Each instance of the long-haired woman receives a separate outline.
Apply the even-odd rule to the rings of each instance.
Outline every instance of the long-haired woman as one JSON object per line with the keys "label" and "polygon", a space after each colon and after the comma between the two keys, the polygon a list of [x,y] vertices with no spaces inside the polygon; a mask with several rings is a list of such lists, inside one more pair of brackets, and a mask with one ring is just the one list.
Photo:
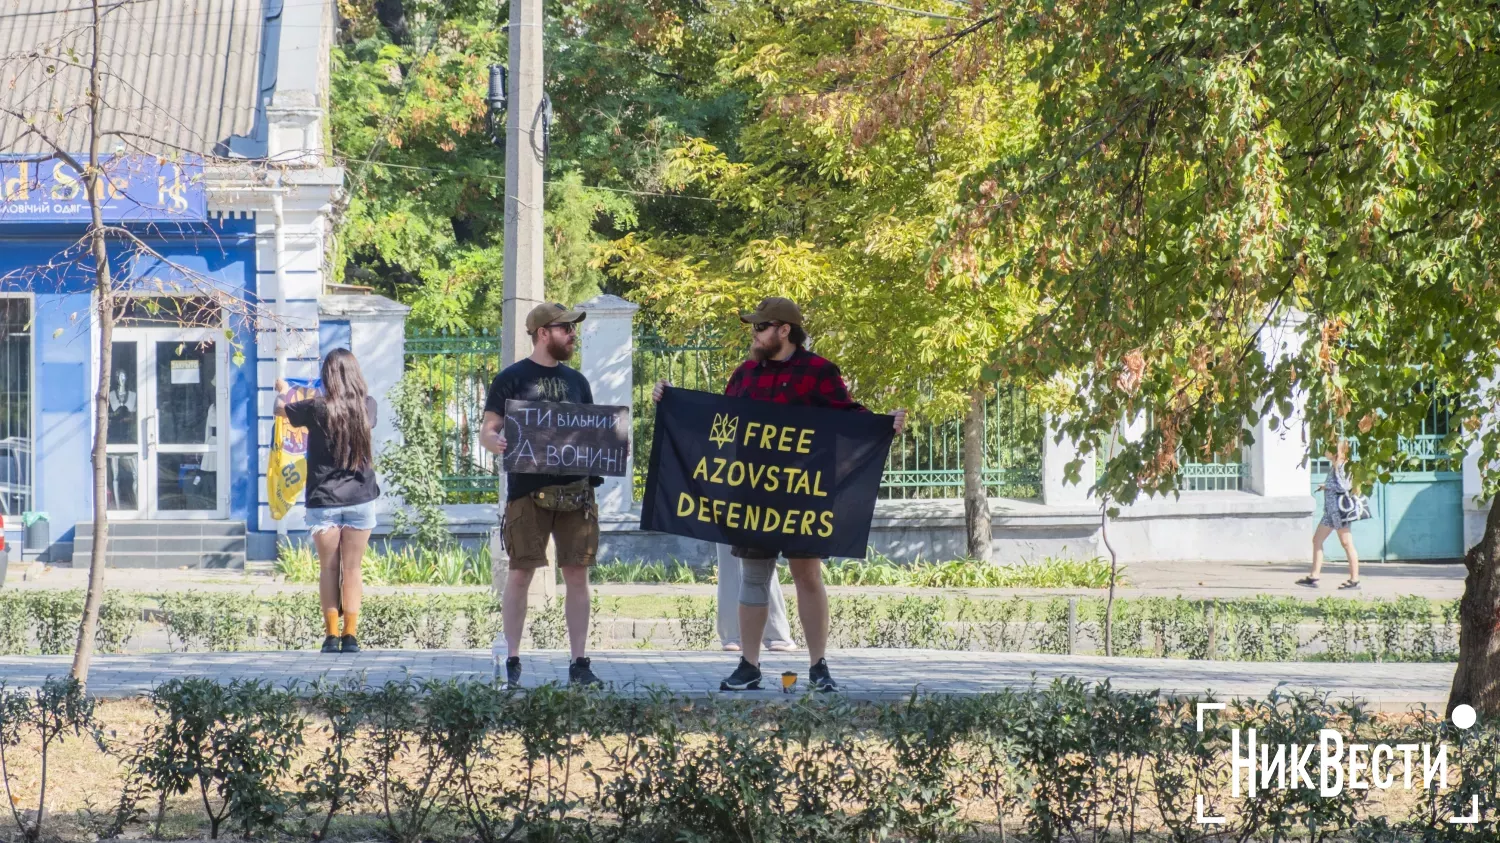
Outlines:
{"label": "long-haired woman", "polygon": [[1345,551],[1350,577],[1338,587],[1342,590],[1360,590],[1359,561],[1350,527],[1353,523],[1352,513],[1340,510],[1339,497],[1349,494],[1358,495],[1358,489],[1352,485],[1348,473],[1348,466],[1350,449],[1348,440],[1340,439],[1337,446],[1325,454],[1331,466],[1324,485],[1319,487],[1324,493],[1324,513],[1313,537],[1313,558],[1311,574],[1296,581],[1298,585],[1317,588],[1324,559],[1323,546],[1330,533],[1336,533]]}
{"label": "long-haired woman", "polygon": [[291,424],[308,429],[306,504],[306,521],[320,561],[320,600],[325,622],[324,653],[359,652],[357,634],[362,595],[361,564],[376,520],[375,503],[380,494],[373,465],[371,429],[376,425],[377,411],[354,355],[344,348],[330,352],[321,365],[322,393],[312,399],[287,403],[284,398],[290,390],[285,382],[277,381],[276,414],[285,416]]}

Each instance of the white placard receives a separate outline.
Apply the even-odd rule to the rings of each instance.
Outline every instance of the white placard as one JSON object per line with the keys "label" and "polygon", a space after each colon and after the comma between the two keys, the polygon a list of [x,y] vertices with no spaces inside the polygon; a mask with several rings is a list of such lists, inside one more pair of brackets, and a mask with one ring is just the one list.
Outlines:
{"label": "white placard", "polygon": [[199,360],[173,360],[171,364],[171,384],[200,384],[200,373]]}

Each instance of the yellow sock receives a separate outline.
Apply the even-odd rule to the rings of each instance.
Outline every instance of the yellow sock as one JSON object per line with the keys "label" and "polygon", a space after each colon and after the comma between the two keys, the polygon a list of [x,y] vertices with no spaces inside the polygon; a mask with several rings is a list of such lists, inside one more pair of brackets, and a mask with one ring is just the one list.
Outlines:
{"label": "yellow sock", "polygon": [[337,636],[339,633],[339,613],[337,609],[329,609],[324,611],[326,634],[330,636]]}
{"label": "yellow sock", "polygon": [[344,616],[344,635],[357,636],[357,632],[359,613],[358,611],[347,611]]}

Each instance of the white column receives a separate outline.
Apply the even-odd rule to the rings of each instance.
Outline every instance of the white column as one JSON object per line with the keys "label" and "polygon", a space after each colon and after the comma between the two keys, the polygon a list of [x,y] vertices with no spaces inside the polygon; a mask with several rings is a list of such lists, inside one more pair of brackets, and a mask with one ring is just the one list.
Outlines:
{"label": "white column", "polygon": [[1083,461],[1077,483],[1069,483],[1065,478],[1067,464],[1080,457],[1077,441],[1065,436],[1058,442],[1058,432],[1052,418],[1048,417],[1047,431],[1044,437],[1042,460],[1042,500],[1047,505],[1062,506],[1073,505],[1078,506],[1090,504],[1093,499],[1089,492],[1094,482],[1096,468],[1095,453],[1082,454]]}
{"label": "white column", "polygon": [[[582,325],[582,353],[581,370],[590,382],[595,403],[631,407],[633,398],[633,318],[639,306],[616,296],[600,295],[578,306],[588,314]],[[600,514],[623,514],[631,512],[633,505],[633,446],[632,453],[627,457],[624,477],[609,477],[598,491]]]}
{"label": "white column", "polygon": [[350,350],[357,358],[367,385],[368,393],[377,401],[379,413],[372,441],[374,453],[379,454],[385,444],[398,438],[393,411],[388,396],[404,375],[405,351],[405,320],[411,308],[379,295],[332,295],[319,298],[320,317],[329,320],[348,321],[350,328]]}
{"label": "white column", "polygon": [[[1306,394],[1298,388],[1292,396],[1292,415],[1281,419],[1279,413],[1265,412],[1250,430],[1256,441],[1247,448],[1245,456],[1248,466],[1248,491],[1267,497],[1306,497],[1311,495],[1311,482],[1305,414]],[[1303,325],[1306,320],[1305,315],[1294,312],[1262,330],[1258,341],[1268,366],[1274,366],[1281,360],[1298,352],[1305,340]],[[1277,416],[1277,426],[1273,429],[1270,422],[1273,414]]]}

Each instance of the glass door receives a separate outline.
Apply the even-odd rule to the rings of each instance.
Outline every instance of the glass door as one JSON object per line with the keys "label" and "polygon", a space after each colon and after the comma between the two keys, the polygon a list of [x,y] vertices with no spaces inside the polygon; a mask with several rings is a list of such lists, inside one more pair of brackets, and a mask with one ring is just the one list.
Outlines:
{"label": "glass door", "polygon": [[109,407],[107,492],[111,509],[122,516],[168,519],[221,518],[227,514],[227,484],[221,476],[221,466],[226,465],[227,381],[227,349],[208,332],[171,329],[121,329],[114,343]]}
{"label": "glass door", "polygon": [[220,344],[205,338],[192,339],[155,339],[152,344],[154,432],[152,454],[155,484],[151,498],[153,517],[220,516],[219,445],[222,439],[219,415],[222,402],[218,393]]}
{"label": "glass door", "polygon": [[136,340],[116,338],[112,344],[110,382],[107,403],[106,492],[108,508],[112,514],[124,517],[139,517],[143,509],[141,497],[142,489],[140,480],[146,436],[144,431],[141,395],[144,378],[142,343]]}

